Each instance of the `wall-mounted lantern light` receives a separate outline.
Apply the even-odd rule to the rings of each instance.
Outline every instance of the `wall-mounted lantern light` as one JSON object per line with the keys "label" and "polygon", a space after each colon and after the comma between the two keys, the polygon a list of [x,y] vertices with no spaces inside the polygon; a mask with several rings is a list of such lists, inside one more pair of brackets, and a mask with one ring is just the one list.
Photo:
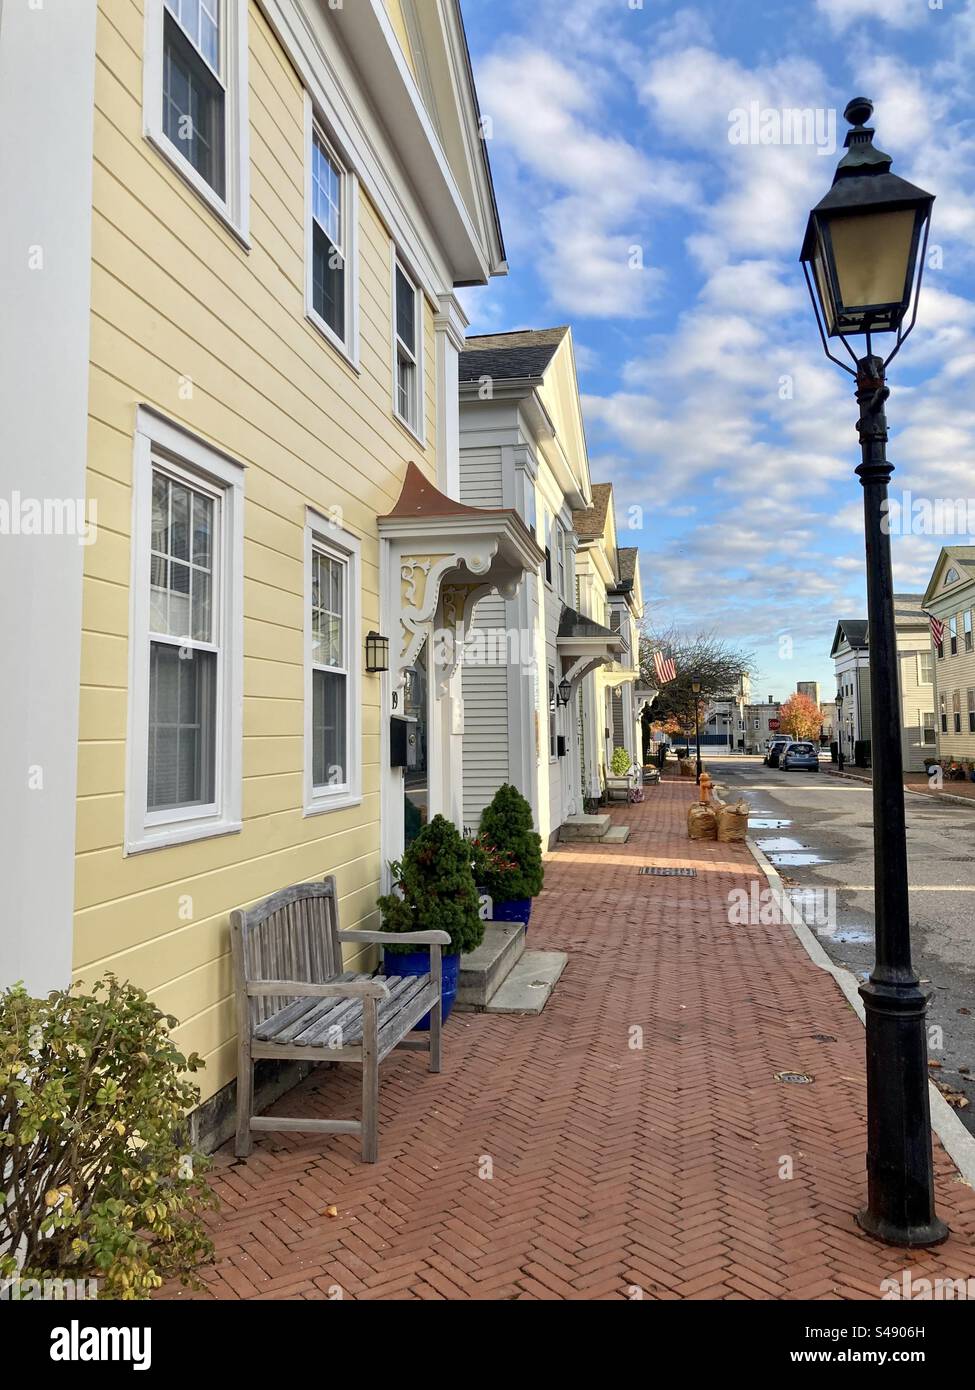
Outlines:
{"label": "wall-mounted lantern light", "polygon": [[571,684],[566,677],[559,683],[558,690],[559,698],[563,706],[568,705],[571,695]]}
{"label": "wall-mounted lantern light", "polygon": [[389,639],[374,631],[370,631],[366,638],[366,671],[370,673],[386,672],[389,668]]}

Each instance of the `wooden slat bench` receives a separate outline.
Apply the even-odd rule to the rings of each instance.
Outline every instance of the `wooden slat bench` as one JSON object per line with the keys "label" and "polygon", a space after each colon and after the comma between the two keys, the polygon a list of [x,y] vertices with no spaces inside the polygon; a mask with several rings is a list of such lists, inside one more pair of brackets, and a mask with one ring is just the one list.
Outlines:
{"label": "wooden slat bench", "polygon": [[[431,931],[397,934],[396,943],[429,946],[431,971],[422,977],[374,976],[342,970],[342,944],[386,944],[390,936],[378,931],[340,930],[334,877],[291,886],[246,909],[231,912],[231,935],[237,1000],[238,1050],[236,1155],[243,1158],[251,1152],[253,1131],[290,1131],[361,1134],[363,1162],[378,1160],[378,1076],[380,1063],[395,1048],[429,1050],[429,1070],[441,1070],[441,947],[451,940],[445,931]],[[362,1066],[362,1120],[295,1118],[253,1115],[253,1065],[259,1059],[353,1062]],[[428,1011],[430,1019],[429,1035],[407,1036]]]}

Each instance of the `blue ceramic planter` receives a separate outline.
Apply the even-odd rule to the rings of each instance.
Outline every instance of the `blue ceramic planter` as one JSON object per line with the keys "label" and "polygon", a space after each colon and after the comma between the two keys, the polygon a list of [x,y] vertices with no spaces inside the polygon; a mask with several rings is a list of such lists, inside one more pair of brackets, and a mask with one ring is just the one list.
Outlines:
{"label": "blue ceramic planter", "polygon": [[[388,976],[420,976],[428,974],[430,969],[430,951],[425,949],[406,953],[384,953],[384,973]],[[441,958],[442,974],[441,986],[442,1004],[442,1020],[446,1022],[455,1001],[458,984],[460,953],[443,954]],[[414,1026],[416,1030],[428,1031],[430,1019],[429,1012]]]}
{"label": "blue ceramic planter", "polygon": [[526,898],[492,903],[492,920],[496,922],[517,922],[527,925],[530,918],[532,906],[532,898]]}

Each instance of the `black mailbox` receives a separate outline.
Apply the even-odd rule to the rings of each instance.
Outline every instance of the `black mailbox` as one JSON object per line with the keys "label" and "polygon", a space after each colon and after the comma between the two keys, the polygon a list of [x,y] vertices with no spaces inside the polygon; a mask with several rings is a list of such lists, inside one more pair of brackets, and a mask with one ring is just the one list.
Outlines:
{"label": "black mailbox", "polygon": [[390,718],[390,767],[415,768],[417,747],[416,719],[408,716],[393,714]]}
{"label": "black mailbox", "polygon": [[557,752],[557,757],[562,759],[566,754],[566,736],[558,735],[556,740]]}

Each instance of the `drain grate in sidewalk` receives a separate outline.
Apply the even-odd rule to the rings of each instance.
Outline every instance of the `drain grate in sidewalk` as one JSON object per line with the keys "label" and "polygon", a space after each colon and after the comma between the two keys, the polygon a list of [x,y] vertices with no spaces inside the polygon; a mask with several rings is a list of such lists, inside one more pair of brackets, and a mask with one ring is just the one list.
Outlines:
{"label": "drain grate in sidewalk", "polygon": [[679,867],[640,866],[637,871],[640,875],[697,877],[697,870],[693,868]]}

